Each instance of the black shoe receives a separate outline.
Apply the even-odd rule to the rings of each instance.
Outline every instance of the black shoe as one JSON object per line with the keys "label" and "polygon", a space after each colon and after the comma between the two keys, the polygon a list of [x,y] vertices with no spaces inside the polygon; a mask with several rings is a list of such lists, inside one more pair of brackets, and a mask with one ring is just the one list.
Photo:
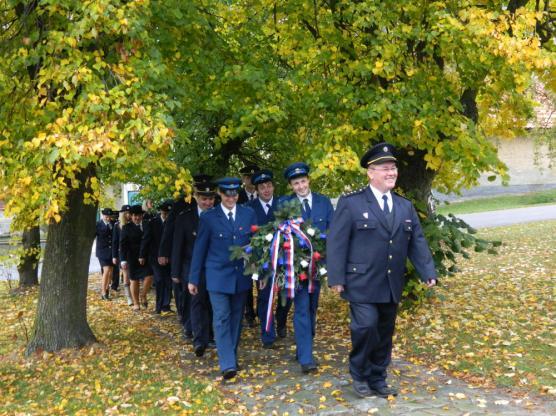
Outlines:
{"label": "black shoe", "polygon": [[270,342],[271,343],[263,343],[263,349],[273,349],[275,348],[274,343]]}
{"label": "black shoe", "polygon": [[216,344],[214,340],[212,340],[207,343],[207,349],[214,349],[216,348]]}
{"label": "black shoe", "polygon": [[363,398],[373,396],[373,392],[372,391],[367,383],[368,382],[364,382],[353,380],[353,381],[352,385],[355,392],[358,396]]}
{"label": "black shoe", "polygon": [[397,396],[398,392],[396,388],[389,387],[385,385],[386,386],[374,387],[370,387],[370,392],[371,390],[372,394],[382,398],[386,398],[390,396]]}
{"label": "black shoe", "polygon": [[287,334],[287,330],[286,327],[281,327],[283,328],[277,328],[277,335],[281,338],[285,338]]}
{"label": "black shoe", "polygon": [[202,357],[204,354],[206,347],[203,345],[198,345],[194,347],[194,352],[197,357]]}
{"label": "black shoe", "polygon": [[301,366],[301,370],[303,374],[307,374],[316,372],[317,370],[317,365],[313,363],[314,364],[302,364]]}
{"label": "black shoe", "polygon": [[112,299],[109,296],[108,292],[107,294],[105,294],[101,295],[101,299],[104,300],[109,301]]}
{"label": "black shoe", "polygon": [[188,331],[182,330],[182,339],[186,341],[191,341],[193,339],[193,335],[192,333]]}
{"label": "black shoe", "polygon": [[234,369],[226,369],[228,370],[224,370],[222,374],[224,380],[228,380],[233,378],[236,377],[237,373],[238,372]]}
{"label": "black shoe", "polygon": [[120,288],[119,290],[119,287],[111,287],[111,291],[112,290],[116,292],[119,292]]}

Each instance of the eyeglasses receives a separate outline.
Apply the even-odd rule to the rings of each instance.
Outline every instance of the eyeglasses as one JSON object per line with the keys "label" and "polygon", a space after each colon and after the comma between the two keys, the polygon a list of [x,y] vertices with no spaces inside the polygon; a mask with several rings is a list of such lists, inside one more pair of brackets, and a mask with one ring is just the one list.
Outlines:
{"label": "eyeglasses", "polygon": [[387,172],[397,172],[398,168],[397,167],[385,168],[377,168],[371,167],[369,168],[376,171]]}

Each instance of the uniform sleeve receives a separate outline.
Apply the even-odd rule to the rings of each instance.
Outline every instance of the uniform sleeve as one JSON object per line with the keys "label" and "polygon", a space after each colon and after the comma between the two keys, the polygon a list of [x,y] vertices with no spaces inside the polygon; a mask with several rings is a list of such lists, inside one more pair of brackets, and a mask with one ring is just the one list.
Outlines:
{"label": "uniform sleeve", "polygon": [[120,236],[120,225],[116,224],[113,229],[112,238],[112,257],[114,258],[118,258],[119,256]]}
{"label": "uniform sleeve", "polygon": [[153,230],[154,226],[153,221],[155,220],[151,220],[144,223],[144,231],[141,240],[139,255],[139,258],[144,258],[144,259],[148,258],[151,244],[153,237]]}
{"label": "uniform sleeve", "polygon": [[173,241],[173,237],[174,229],[176,218],[176,212],[171,211],[168,217],[161,237],[160,244],[158,251],[158,257],[171,257]]}
{"label": "uniform sleeve", "polygon": [[339,201],[337,208],[333,216],[327,239],[327,254],[326,258],[327,262],[328,280],[329,286],[340,285],[345,285],[345,275],[351,230],[351,215],[346,198],[341,197]]}
{"label": "uniform sleeve", "polygon": [[429,279],[436,279],[437,275],[434,263],[430,249],[422,231],[422,228],[418,216],[414,207],[411,207],[412,213],[412,226],[413,228],[411,238],[408,249],[408,257],[420,276],[421,280],[425,282]]}
{"label": "uniform sleeve", "polygon": [[124,226],[121,231],[120,238],[120,260],[121,262],[125,262],[128,260],[129,256],[129,238],[128,233],[125,226]]}
{"label": "uniform sleeve", "polygon": [[182,264],[183,260],[182,255],[184,246],[185,234],[184,230],[182,228],[185,224],[176,220],[174,223],[174,229],[172,241],[172,247],[171,251],[173,254],[171,258],[171,277],[181,279],[182,270]]}
{"label": "uniform sleeve", "polygon": [[206,215],[201,215],[198,228],[198,234],[194,245],[192,257],[192,262],[190,272],[188,279],[189,282],[198,286],[200,281],[201,276],[209,246],[210,238],[210,225],[207,220]]}

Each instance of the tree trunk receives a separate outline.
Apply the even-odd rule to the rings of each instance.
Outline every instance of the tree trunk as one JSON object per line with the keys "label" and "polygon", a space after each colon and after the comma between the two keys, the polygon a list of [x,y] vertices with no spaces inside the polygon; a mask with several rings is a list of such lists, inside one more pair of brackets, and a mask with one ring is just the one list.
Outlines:
{"label": "tree trunk", "polygon": [[91,192],[85,184],[94,173],[94,168],[90,167],[80,172],[77,177],[81,184],[79,188],[71,190],[68,196],[68,206],[60,223],[49,224],[39,295],[39,299],[32,338],[26,350],[27,355],[38,350],[55,351],[65,348],[81,347],[96,341],[95,337],[86,320],[86,302],[90,256],[95,230],[95,222],[96,206],[84,204],[84,192]]}
{"label": "tree trunk", "polygon": [[18,267],[19,281],[19,287],[33,286],[38,284],[38,267],[40,256],[40,228],[37,226],[24,230],[22,237],[23,255],[22,253]]}
{"label": "tree trunk", "polygon": [[399,161],[398,165],[399,173],[397,185],[404,191],[405,195],[413,199],[416,203],[416,207],[421,210],[425,210],[429,215],[433,212],[430,200],[433,180],[435,176],[435,171],[426,168],[426,162],[424,159],[425,152],[420,150],[412,150],[411,153],[403,149],[400,149],[399,156]]}

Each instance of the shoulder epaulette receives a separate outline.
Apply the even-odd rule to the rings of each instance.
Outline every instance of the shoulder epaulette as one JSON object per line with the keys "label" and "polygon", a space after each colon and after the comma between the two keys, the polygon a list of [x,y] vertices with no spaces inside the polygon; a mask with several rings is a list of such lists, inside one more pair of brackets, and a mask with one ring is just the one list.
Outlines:
{"label": "shoulder epaulette", "polygon": [[399,194],[400,193],[395,192],[391,192],[395,195],[406,200],[410,202],[412,202],[411,200],[404,196]]}
{"label": "shoulder epaulette", "polygon": [[360,194],[364,192],[366,188],[367,187],[362,187],[362,188],[346,193],[342,194],[342,197],[348,197]]}

